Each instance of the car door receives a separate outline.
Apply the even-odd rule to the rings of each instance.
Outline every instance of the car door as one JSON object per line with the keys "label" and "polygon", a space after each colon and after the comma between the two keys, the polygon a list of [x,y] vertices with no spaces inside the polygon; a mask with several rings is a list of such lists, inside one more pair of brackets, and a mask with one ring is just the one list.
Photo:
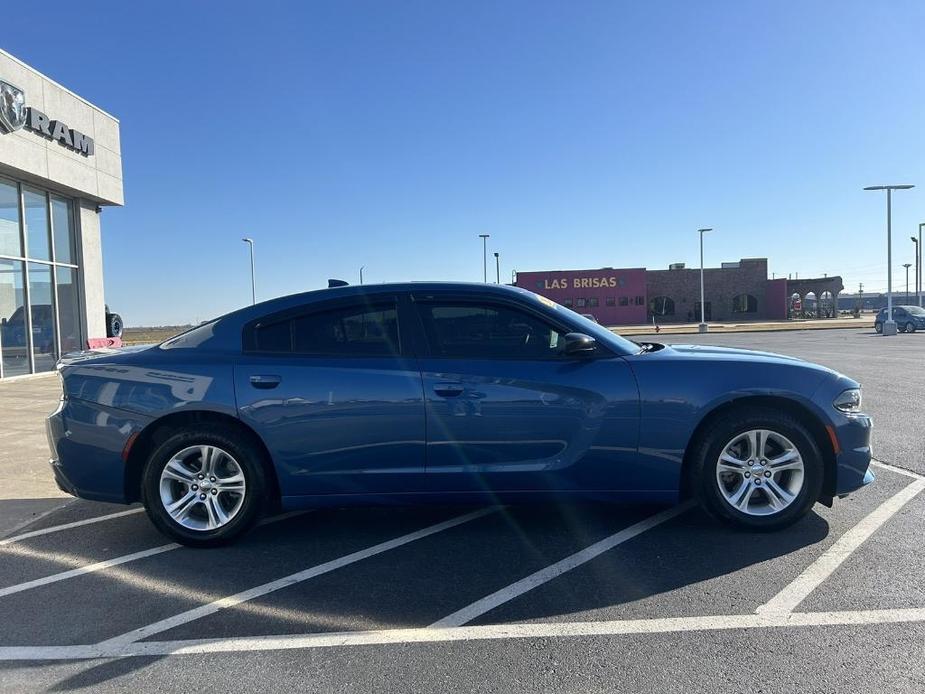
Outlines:
{"label": "car door", "polygon": [[235,384],[239,416],[261,436],[272,455],[284,496],[327,494],[375,494],[418,490],[423,480],[425,454],[425,418],[420,372],[409,349],[397,296],[366,296],[337,302],[312,305],[261,318],[244,328],[244,355],[235,368]]}
{"label": "car door", "polygon": [[643,476],[635,467],[639,412],[637,387],[628,363],[601,345],[593,356],[569,357],[563,353],[564,337],[571,329],[515,302],[473,300],[464,296],[414,295],[414,304],[425,348],[421,363],[427,423],[427,470],[430,487],[447,491],[625,489],[645,488]]}

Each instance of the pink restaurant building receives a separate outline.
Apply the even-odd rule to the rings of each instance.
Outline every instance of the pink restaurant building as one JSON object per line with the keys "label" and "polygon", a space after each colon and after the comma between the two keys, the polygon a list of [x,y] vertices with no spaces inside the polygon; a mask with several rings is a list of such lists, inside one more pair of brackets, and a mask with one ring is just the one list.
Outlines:
{"label": "pink restaurant building", "polygon": [[[517,273],[515,285],[545,296],[582,314],[592,314],[602,325],[613,326],[652,323],[690,323],[700,321],[700,270],[677,263],[664,270],[648,270],[644,268],[608,268],[580,270],[557,270]],[[738,261],[722,263],[721,267],[704,268],[705,318],[709,321],[736,321],[784,319],[788,317],[788,279],[769,279],[767,258],[744,258]]]}

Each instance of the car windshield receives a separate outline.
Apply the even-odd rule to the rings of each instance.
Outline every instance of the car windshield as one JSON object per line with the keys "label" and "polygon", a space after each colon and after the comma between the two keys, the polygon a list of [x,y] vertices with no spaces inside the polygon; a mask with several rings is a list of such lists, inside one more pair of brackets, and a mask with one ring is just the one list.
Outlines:
{"label": "car windshield", "polygon": [[919,317],[925,317],[925,308],[920,307],[916,306],[907,306],[909,307],[904,307],[906,311],[912,315]]}

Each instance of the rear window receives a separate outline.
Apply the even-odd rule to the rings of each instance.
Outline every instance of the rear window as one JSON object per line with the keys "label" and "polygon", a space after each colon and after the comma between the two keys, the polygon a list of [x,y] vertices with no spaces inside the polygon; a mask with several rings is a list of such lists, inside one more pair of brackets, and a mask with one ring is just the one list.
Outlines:
{"label": "rear window", "polygon": [[400,354],[400,344],[397,311],[394,305],[379,306],[356,306],[302,315],[257,325],[254,329],[254,347],[257,352],[331,355],[342,356],[389,356]]}

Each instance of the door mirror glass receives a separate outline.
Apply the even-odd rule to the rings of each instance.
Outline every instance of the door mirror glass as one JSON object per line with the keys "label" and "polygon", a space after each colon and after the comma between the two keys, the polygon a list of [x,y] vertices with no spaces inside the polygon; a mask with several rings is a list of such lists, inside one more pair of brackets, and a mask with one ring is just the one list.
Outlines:
{"label": "door mirror glass", "polygon": [[582,333],[569,333],[564,336],[564,353],[567,355],[575,355],[575,356],[592,354],[596,351],[597,345],[596,340],[592,337]]}

